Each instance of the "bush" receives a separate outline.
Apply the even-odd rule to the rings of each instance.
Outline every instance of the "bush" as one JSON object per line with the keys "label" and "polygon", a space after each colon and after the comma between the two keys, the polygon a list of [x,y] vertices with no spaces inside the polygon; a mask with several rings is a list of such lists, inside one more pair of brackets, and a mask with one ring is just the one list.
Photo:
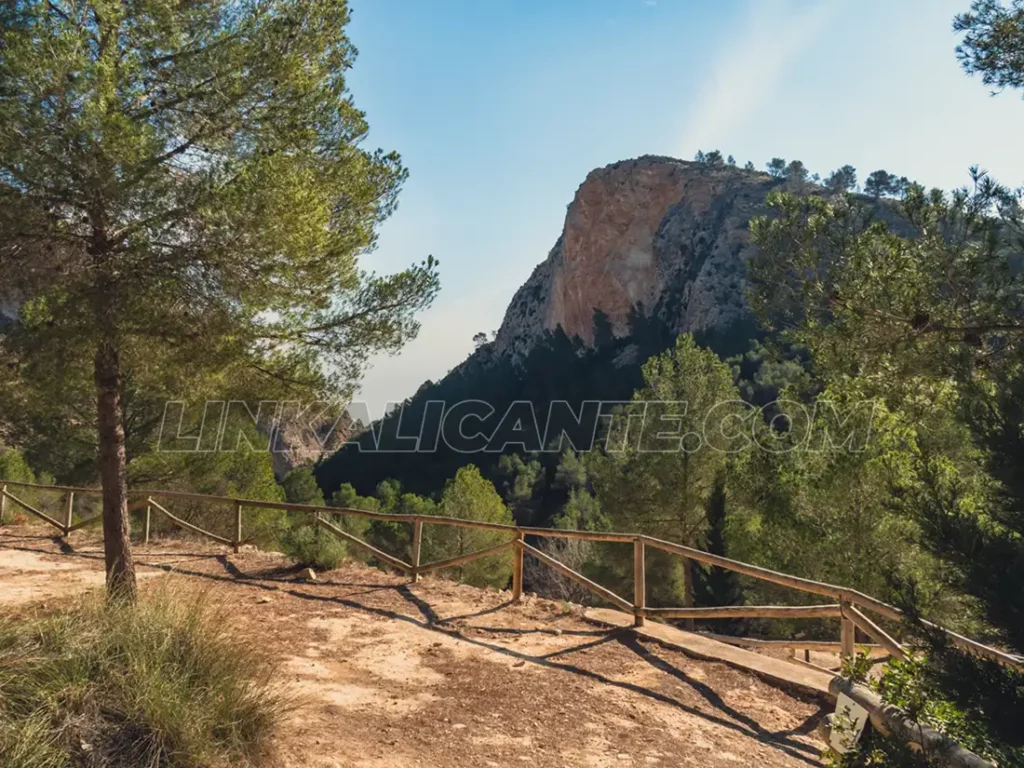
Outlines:
{"label": "bush", "polygon": [[[987,732],[983,713],[964,711],[946,697],[927,675],[927,658],[917,656],[903,660],[889,659],[881,677],[873,686],[885,702],[902,708],[911,719],[934,728],[991,763],[1009,768],[1024,766],[1024,749],[996,741]],[[897,738],[885,737],[869,729],[858,749],[840,757],[834,755],[828,764],[831,768],[929,768],[941,762],[913,750]],[[870,666],[867,655],[859,655],[852,665],[844,667],[844,675],[853,677],[860,682],[866,682],[866,669]]]}
{"label": "bush", "polygon": [[279,718],[289,707],[289,698],[272,683],[273,665],[249,645],[230,636],[227,622],[201,598],[166,592],[132,607],[106,604],[99,597],[59,613],[24,617],[0,616],[0,764],[8,768],[61,768],[65,766],[171,768],[210,768],[265,765],[272,757],[268,746]]}
{"label": "bush", "polygon": [[297,565],[324,570],[331,570],[338,567],[347,555],[347,545],[332,534],[308,525],[291,528],[284,532],[279,539],[279,545],[283,553],[295,561]]}

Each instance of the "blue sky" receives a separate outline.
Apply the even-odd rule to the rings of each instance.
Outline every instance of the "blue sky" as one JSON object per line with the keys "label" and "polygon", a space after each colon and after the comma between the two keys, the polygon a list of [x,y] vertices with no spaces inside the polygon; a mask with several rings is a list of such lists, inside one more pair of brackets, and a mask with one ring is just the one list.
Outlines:
{"label": "blue sky", "polygon": [[424,380],[441,378],[471,352],[473,333],[497,329],[513,293],[544,258],[560,232],[566,207],[589,170],[629,157],[655,153],[691,159],[697,150],[717,149],[760,167],[773,156],[796,159],[823,175],[846,162],[855,166],[861,179],[878,167],[943,189],[965,184],[967,167],[977,162],[1007,184],[1024,184],[1024,102],[1016,92],[992,97],[979,80],[964,76],[955,58],[951,18],[970,4],[965,0],[566,0],[351,0],[353,20],[348,32],[361,53],[348,79],[356,104],[368,113],[371,145],[399,151],[411,173],[396,214],[382,228],[379,248],[364,259],[364,267],[381,273],[397,270],[432,253],[441,263],[443,287],[435,306],[424,314],[421,335],[398,355],[376,358],[358,395],[380,413],[385,403],[410,396]]}

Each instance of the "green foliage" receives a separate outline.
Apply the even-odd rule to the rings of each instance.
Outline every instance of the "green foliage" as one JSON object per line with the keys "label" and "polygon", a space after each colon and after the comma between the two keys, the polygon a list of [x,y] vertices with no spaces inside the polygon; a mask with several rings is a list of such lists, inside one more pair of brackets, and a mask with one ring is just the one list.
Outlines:
{"label": "green foliage", "polygon": [[855,168],[850,165],[845,165],[830,174],[825,181],[825,185],[826,189],[833,193],[851,192],[857,187],[857,177]]}
{"label": "green foliage", "polygon": [[718,150],[714,150],[705,154],[704,163],[711,167],[722,167],[725,163],[722,153]]}
{"label": "green foliage", "polygon": [[286,502],[298,504],[307,504],[317,506],[325,506],[325,501],[322,492],[318,485],[310,467],[302,466],[289,471],[282,480],[281,484],[285,494]]}
{"label": "green foliage", "polygon": [[911,184],[906,177],[898,177],[883,170],[878,170],[871,173],[865,182],[864,189],[865,193],[874,197],[891,196],[897,197],[906,194]]}
{"label": "green foliage", "polygon": [[496,473],[500,479],[497,486],[504,500],[510,507],[513,517],[520,525],[532,525],[537,519],[538,511],[536,503],[541,486],[546,478],[540,462],[536,459],[525,461],[519,454],[504,454],[499,460]]}
{"label": "green foliage", "polygon": [[783,158],[775,157],[770,160],[766,165],[769,174],[775,177],[780,178],[785,176],[786,162]]}
{"label": "green foliage", "polygon": [[[783,393],[782,410],[775,414],[776,426],[758,425],[757,447],[735,462],[732,475],[733,509],[726,534],[731,556],[804,577],[849,586],[890,601],[902,602],[901,581],[914,581],[922,609],[964,631],[974,630],[972,605],[958,591],[950,589],[941,566],[921,542],[921,530],[913,519],[894,510],[893,485],[913,475],[913,466],[921,448],[910,416],[889,411],[883,404],[866,400],[862,391],[850,383],[830,386],[805,406],[792,390]],[[947,413],[933,407],[943,403],[941,392],[935,392],[929,402],[931,417],[921,416],[934,440],[964,441],[963,430],[936,415]],[[761,602],[788,602],[797,597],[792,591],[757,582],[748,585],[749,598]],[[823,623],[819,628],[826,636],[834,635],[835,627]]]}
{"label": "green foliage", "polygon": [[873,666],[872,662],[872,658],[868,650],[861,650],[850,657],[842,660],[841,669],[841,676],[854,682],[862,684],[867,682]]}
{"label": "green foliage", "polygon": [[[591,455],[587,466],[600,506],[613,529],[639,532],[692,546],[700,546],[707,529],[706,505],[719,473],[725,468],[731,446],[719,428],[743,410],[730,369],[713,352],[697,347],[691,336],[680,335],[673,350],[647,360],[642,369],[645,385],[634,394],[633,401],[613,423],[608,453]],[[693,577],[681,574],[679,560],[651,553],[651,604],[664,601],[675,605],[685,589],[687,604],[692,604]],[[631,568],[623,561],[619,566],[619,581],[632,580]],[[642,436],[634,433],[643,424]]]}
{"label": "green foliage", "polygon": [[[762,252],[751,264],[752,304],[761,319],[810,349],[818,374],[833,384],[855,381],[865,397],[876,397],[904,427],[903,458],[888,481],[893,510],[918,528],[920,544],[943,562],[942,576],[956,589],[972,595],[1007,647],[1024,650],[1024,595],[1006,586],[1024,581],[1024,486],[1018,469],[1024,456],[1021,422],[1024,398],[1018,384],[1024,362],[1022,211],[1020,195],[1003,188],[976,167],[971,169],[973,187],[945,195],[876,171],[865,190],[874,195],[903,193],[899,209],[911,226],[898,232],[869,216],[849,201],[832,204],[816,198],[773,198],[779,216],[752,222],[751,231]],[[1023,687],[1020,674],[953,649],[940,635],[913,623],[910,630],[928,638],[930,661],[919,669],[924,702],[945,712],[939,719],[952,723],[963,712],[979,730],[962,738],[1016,750],[1024,746],[1019,720]],[[1024,73],[1024,60],[1014,54],[1024,36],[1021,6],[980,0],[955,23],[967,35],[959,53],[968,72],[980,72],[986,82],[1017,88]],[[921,601],[913,589],[906,602],[913,613]],[[906,686],[885,691],[896,699]]]}
{"label": "green foliage", "polygon": [[230,633],[230,624],[203,600],[183,594],[161,593],[133,609],[89,599],[57,613],[7,617],[0,621],[0,763],[11,768],[61,768],[68,765],[128,765],[152,768],[195,768],[267,765],[275,726],[291,706],[273,682],[274,668],[252,643],[241,642]]}
{"label": "green foliage", "polygon": [[798,160],[793,160],[788,163],[785,169],[784,174],[787,179],[794,183],[799,187],[808,180],[809,172],[802,162]]}
{"label": "green foliage", "polygon": [[[928,659],[918,656],[901,661],[893,659],[885,665],[882,675],[873,686],[887,703],[900,707],[915,721],[931,727],[993,764],[1010,767],[1024,765],[1024,748],[993,740],[985,719],[987,714],[980,710],[961,707],[949,699],[930,673]],[[869,729],[858,750],[832,762],[836,768],[859,768],[871,766],[891,766],[895,768],[926,768],[940,763],[913,751],[903,742],[882,736]],[[867,663],[866,657],[857,656],[860,667]]]}
{"label": "green foliage", "polygon": [[[695,570],[694,601],[696,606],[726,606],[743,604],[744,597],[738,574],[716,566],[698,566]],[[727,505],[726,472],[721,470],[716,477],[712,490],[707,499],[705,512],[707,523],[707,531],[704,538],[704,550],[724,557],[728,554],[726,546],[726,533],[728,522]],[[712,631],[728,634],[740,634],[744,624],[738,620],[718,620],[712,626]]]}
{"label": "green foliage", "polygon": [[418,333],[417,313],[432,302],[440,286],[433,257],[400,273],[382,277],[361,270],[357,258],[375,245],[377,227],[393,212],[406,173],[397,154],[363,148],[369,125],[350,99],[345,79],[356,53],[346,34],[349,10],[344,0],[272,0],[256,3],[230,0],[73,3],[19,0],[0,11],[0,241],[0,292],[20,303],[18,320],[0,338],[5,365],[0,413],[33,459],[43,454],[62,475],[93,483],[101,462],[101,479],[112,506],[129,461],[151,452],[163,402],[189,395],[223,400],[241,390],[263,399],[345,398],[373,353],[396,350]]}
{"label": "green foliage", "polygon": [[[36,475],[21,453],[7,447],[0,446],[0,480],[10,480],[14,482],[36,482]],[[0,525],[10,521],[13,511],[0,516]],[[25,494],[19,494],[17,498],[24,498]],[[8,503],[4,506],[13,506]]]}
{"label": "green foliage", "polygon": [[[451,518],[509,524],[513,522],[511,514],[490,482],[483,477],[475,466],[469,465],[460,469],[447,485],[436,514]],[[430,524],[425,528],[423,536],[422,562],[444,560],[487,548],[508,540],[508,533]],[[459,580],[475,586],[505,588],[511,578],[512,562],[508,553],[501,553],[450,569]]]}
{"label": "green foliage", "polygon": [[311,525],[294,525],[283,532],[279,538],[279,546],[282,552],[294,561],[296,565],[326,571],[336,569],[347,556],[347,545],[332,533]]}
{"label": "green foliage", "polygon": [[[275,479],[271,455],[268,451],[239,449],[230,451],[184,452],[160,451],[141,456],[129,465],[128,477],[130,486],[266,501],[286,501],[284,491]],[[205,529],[230,538],[234,536],[233,517],[229,508],[212,506],[204,502],[167,500],[160,502],[176,515]],[[278,535],[287,526],[288,514],[279,511],[248,509],[244,513],[244,537],[253,539],[259,546],[273,546]],[[174,530],[173,526],[158,515],[153,515],[153,532],[164,532]],[[247,425],[244,430],[253,440],[257,439],[255,428]]]}
{"label": "green foliage", "polygon": [[968,13],[959,14],[954,21],[954,31],[965,33],[963,42],[955,49],[965,71],[971,74],[981,74],[983,83],[998,88],[1024,88],[1024,1],[1014,0],[1004,3],[999,0],[974,0]]}
{"label": "green foliage", "polygon": [[[393,349],[416,330],[412,312],[430,301],[437,286],[433,262],[390,278],[359,275],[354,255],[374,242],[374,227],[394,209],[397,191],[406,174],[396,155],[357,148],[369,128],[347,96],[344,75],[356,54],[345,33],[349,10],[343,1],[278,0],[229,12],[226,0],[194,5],[154,2],[126,6],[114,3],[93,15],[82,7],[66,14],[52,4],[26,0],[3,15],[5,45],[0,65],[2,91],[19,95],[0,106],[0,191],[3,201],[4,279],[24,296],[23,340],[54,349],[113,335],[126,355],[143,354],[129,342],[171,343],[196,371],[240,361],[275,373],[305,375],[298,366],[312,355],[336,357],[346,375],[375,348]],[[99,286],[107,290],[107,306],[97,308],[89,298]],[[85,259],[78,244],[83,238],[91,244]],[[66,106],[57,113],[45,106],[56,101]],[[216,89],[201,85],[216,77]]]}

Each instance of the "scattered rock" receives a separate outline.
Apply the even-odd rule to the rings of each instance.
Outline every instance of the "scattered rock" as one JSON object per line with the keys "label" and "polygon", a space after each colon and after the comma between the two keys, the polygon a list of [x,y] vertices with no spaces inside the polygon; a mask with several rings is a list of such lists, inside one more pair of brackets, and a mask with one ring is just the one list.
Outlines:
{"label": "scattered rock", "polygon": [[302,574],[302,578],[307,581],[316,581],[318,577],[315,572],[312,568],[306,568]]}

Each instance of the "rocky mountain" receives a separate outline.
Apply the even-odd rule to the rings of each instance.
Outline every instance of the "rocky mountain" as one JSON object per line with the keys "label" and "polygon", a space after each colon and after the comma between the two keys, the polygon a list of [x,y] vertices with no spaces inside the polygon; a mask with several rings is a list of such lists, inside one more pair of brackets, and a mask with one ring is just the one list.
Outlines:
{"label": "rocky mountain", "polygon": [[[728,166],[716,167],[664,157],[646,156],[591,171],[568,207],[563,232],[546,258],[514,296],[494,341],[484,344],[439,382],[426,382],[401,412],[394,413],[320,464],[316,475],[328,495],[344,482],[352,482],[361,494],[372,493],[380,480],[396,477],[408,491],[435,494],[460,466],[470,463],[495,471],[501,454],[493,438],[508,426],[502,419],[514,403],[531,403],[537,423],[551,427],[549,407],[555,401],[577,407],[585,401],[628,399],[642,382],[640,367],[643,361],[669,347],[680,333],[689,333],[724,357],[745,353],[760,332],[745,305],[744,267],[753,250],[748,231],[751,218],[767,212],[766,198],[773,189],[794,185],[793,181]],[[478,418],[480,434],[492,435],[487,448],[453,443],[445,432],[436,440],[437,430],[451,425],[434,406],[445,402],[444,414],[473,402],[486,404]],[[420,434],[420,448],[414,447],[409,434]],[[434,435],[425,448],[423,435]]]}
{"label": "rocky mountain", "polygon": [[604,313],[615,336],[628,334],[630,316],[638,312],[663,321],[673,333],[720,333],[746,318],[743,285],[744,264],[751,250],[747,228],[750,219],[766,212],[765,198],[772,189],[787,184],[785,180],[728,166],[716,167],[664,157],[648,156],[616,163],[589,173],[568,208],[563,233],[547,257],[514,296],[493,345],[496,354],[521,357],[546,333],[559,328],[591,345],[595,337],[594,310]]}

